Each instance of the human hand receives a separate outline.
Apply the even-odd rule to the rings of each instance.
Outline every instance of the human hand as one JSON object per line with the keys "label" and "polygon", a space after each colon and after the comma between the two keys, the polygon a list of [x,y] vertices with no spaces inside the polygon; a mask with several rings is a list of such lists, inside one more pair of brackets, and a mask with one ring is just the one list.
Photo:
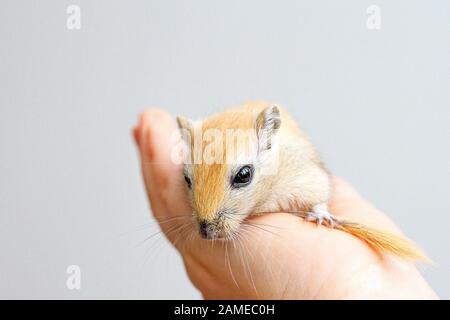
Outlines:
{"label": "human hand", "polygon": [[[207,299],[393,299],[433,299],[438,298],[412,263],[376,253],[362,241],[341,231],[309,223],[291,214],[277,213],[249,218],[247,224],[242,226],[238,238],[234,241],[207,241],[200,237],[194,223],[183,185],[182,165],[176,164],[171,160],[171,153],[174,143],[171,139],[177,127],[173,118],[165,110],[151,109],[141,115],[139,124],[134,128],[134,137],[139,150],[145,186],[153,213],[164,233],[181,254],[188,274],[193,283]],[[346,182],[338,178],[333,178],[334,192],[329,204],[330,212],[337,216],[342,216],[379,228],[396,230],[388,218],[368,203]]]}

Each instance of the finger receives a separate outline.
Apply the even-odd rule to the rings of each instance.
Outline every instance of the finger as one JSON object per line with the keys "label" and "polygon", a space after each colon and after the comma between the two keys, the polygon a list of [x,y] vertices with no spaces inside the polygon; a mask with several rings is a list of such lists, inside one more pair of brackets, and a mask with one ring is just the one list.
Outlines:
{"label": "finger", "polygon": [[150,109],[142,113],[140,120],[140,138],[141,140],[140,149],[142,160],[148,168],[152,176],[153,182],[157,182],[159,190],[168,188],[171,180],[173,180],[174,172],[180,169],[179,165],[175,164],[171,157],[172,150],[176,141],[172,138],[177,134],[177,128],[174,120],[168,112],[160,109]]}
{"label": "finger", "polygon": [[177,131],[177,127],[175,122],[171,115],[168,112],[161,109],[153,108],[144,111],[141,115],[139,124],[141,136],[146,134],[147,146],[142,146],[141,151],[148,161],[164,164],[174,164],[170,159],[170,155],[174,142],[171,138]]}
{"label": "finger", "polygon": [[172,156],[173,147],[177,142],[178,130],[175,122],[169,113],[163,110],[152,108],[142,113],[136,136],[139,143],[139,148],[141,155],[142,166],[147,192],[152,205],[154,215],[159,218],[166,218],[172,215],[180,215],[180,211],[189,213],[183,200],[185,195],[182,189],[180,189],[182,174],[182,165],[173,161]]}

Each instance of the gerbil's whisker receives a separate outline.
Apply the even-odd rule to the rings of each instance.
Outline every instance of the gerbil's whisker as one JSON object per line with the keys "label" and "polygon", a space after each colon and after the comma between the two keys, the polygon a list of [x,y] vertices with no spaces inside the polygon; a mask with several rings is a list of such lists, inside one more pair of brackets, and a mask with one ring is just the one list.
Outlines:
{"label": "gerbil's whisker", "polygon": [[168,238],[173,232],[175,232],[179,230],[177,229],[184,226],[187,224],[180,224],[182,225],[176,224],[178,225],[173,226],[170,228],[165,232],[162,231],[164,230],[159,230],[156,232],[147,237],[136,245],[135,248],[140,246],[149,240],[157,235],[161,235],[161,234],[165,233]]}
{"label": "gerbil's whisker", "polygon": [[[248,271],[253,288],[254,289],[257,296],[258,296],[258,291],[255,284],[250,266],[247,259],[245,258],[243,253],[241,249],[240,251],[244,266]],[[245,245],[245,239],[241,239],[240,236],[241,235],[238,235],[237,240],[242,248],[247,251],[247,252],[250,256],[250,252],[248,249]]]}
{"label": "gerbil's whisker", "polygon": [[149,228],[175,220],[187,218],[189,218],[192,216],[179,215],[181,216],[177,216],[171,217],[166,219],[158,220],[158,217],[154,217],[156,220],[151,221],[138,226],[132,229],[119,234],[118,237],[122,237],[131,233],[136,232],[142,231]]}
{"label": "gerbil's whisker", "polygon": [[237,287],[239,289],[240,289],[238,284],[233,273],[231,265],[231,260],[228,251],[228,244],[229,243],[225,242],[225,262],[227,263],[230,273],[231,276],[233,281]]}
{"label": "gerbil's whisker", "polygon": [[136,245],[135,244],[135,248],[139,247],[149,240],[157,235],[158,235],[162,234],[162,230],[158,230],[158,231],[145,238],[145,239],[141,241]]}
{"label": "gerbil's whisker", "polygon": [[154,221],[150,221],[152,222],[148,222],[141,225],[137,226],[131,230],[123,232],[118,235],[120,237],[128,234],[134,232],[140,231],[155,225],[157,223]]}
{"label": "gerbil's whisker", "polygon": [[258,223],[247,220],[248,221],[252,223],[253,225],[264,226],[278,229],[282,229],[284,228],[272,225],[260,223]]}
{"label": "gerbil's whisker", "polygon": [[249,226],[266,232],[276,236],[278,236],[280,235],[276,233],[266,229],[260,226],[247,221],[244,221],[243,224]]}
{"label": "gerbil's whisker", "polygon": [[191,231],[190,236],[188,240],[187,239],[185,249],[188,249],[187,242],[191,247],[194,242],[195,238],[196,237],[198,233],[192,230]]}
{"label": "gerbil's whisker", "polygon": [[155,217],[158,223],[161,224],[169,222],[174,220],[183,219],[190,219],[193,217],[190,215],[182,215],[178,216],[175,216],[160,220],[159,219],[158,217]]}
{"label": "gerbil's whisker", "polygon": [[189,222],[188,224],[183,225],[178,231],[177,229],[178,236],[174,239],[173,244],[175,246],[180,238],[184,237],[186,232],[190,231],[192,230],[188,228],[192,226]]}
{"label": "gerbil's whisker", "polygon": [[189,226],[191,225],[189,221],[188,223],[177,225],[176,225],[171,228],[166,232],[165,233],[168,238],[174,234],[180,232],[184,227]]}

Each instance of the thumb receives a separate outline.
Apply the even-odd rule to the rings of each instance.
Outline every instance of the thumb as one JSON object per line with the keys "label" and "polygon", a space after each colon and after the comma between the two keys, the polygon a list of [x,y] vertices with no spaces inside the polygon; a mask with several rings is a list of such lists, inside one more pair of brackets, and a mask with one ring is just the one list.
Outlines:
{"label": "thumb", "polygon": [[154,214],[159,220],[167,218],[173,215],[180,215],[179,211],[186,212],[185,202],[179,200],[178,205],[174,205],[173,199],[184,199],[184,193],[180,181],[182,177],[182,165],[175,153],[177,145],[180,139],[177,126],[172,116],[166,111],[156,108],[151,108],[141,114],[138,126],[134,129],[134,136],[137,143],[140,155],[144,181],[147,192]]}

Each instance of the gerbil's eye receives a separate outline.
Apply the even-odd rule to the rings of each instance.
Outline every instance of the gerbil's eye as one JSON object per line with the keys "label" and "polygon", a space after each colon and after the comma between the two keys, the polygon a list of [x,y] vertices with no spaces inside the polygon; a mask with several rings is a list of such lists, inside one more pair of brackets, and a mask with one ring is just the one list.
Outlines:
{"label": "gerbil's eye", "polygon": [[233,179],[232,184],[233,187],[237,188],[242,187],[247,185],[252,181],[253,175],[253,170],[254,172],[253,166],[249,165],[240,168],[240,169]]}
{"label": "gerbil's eye", "polygon": [[190,187],[191,189],[191,182],[190,178],[185,175],[184,178],[189,189]]}

